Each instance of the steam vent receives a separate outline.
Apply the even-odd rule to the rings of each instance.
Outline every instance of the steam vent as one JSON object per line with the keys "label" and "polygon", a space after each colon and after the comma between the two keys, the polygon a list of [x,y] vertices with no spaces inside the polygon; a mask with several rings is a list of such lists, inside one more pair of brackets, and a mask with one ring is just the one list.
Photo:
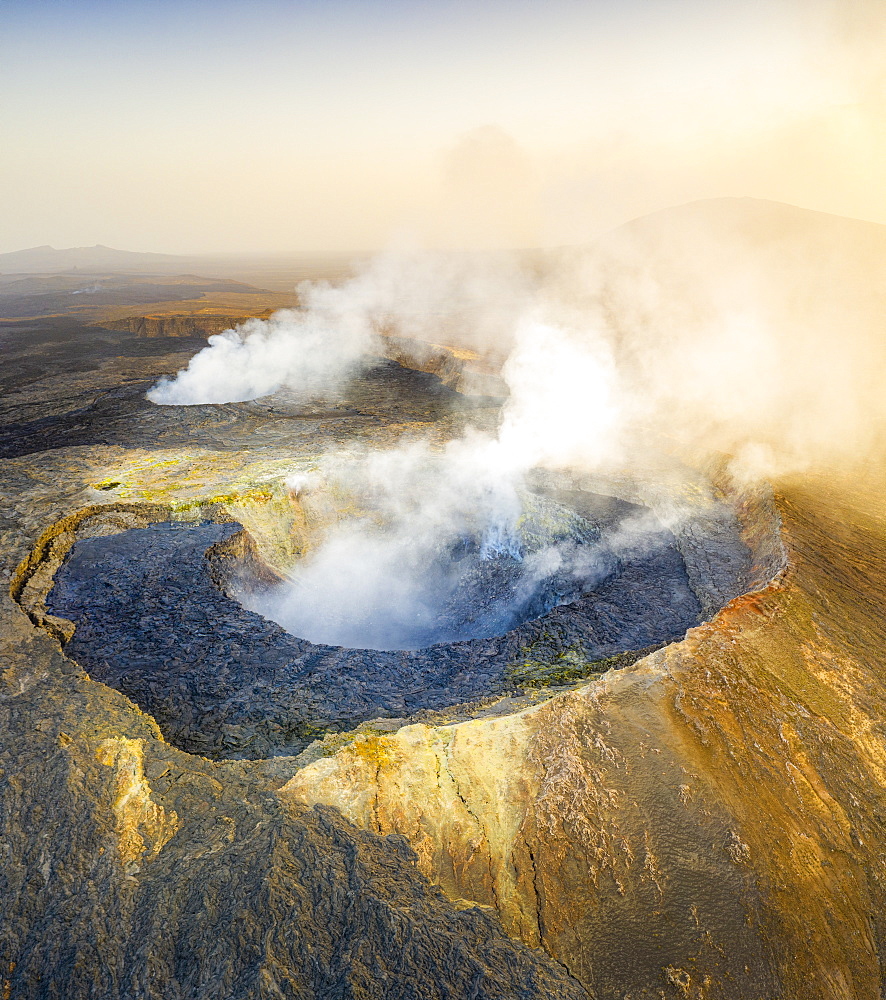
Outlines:
{"label": "steam vent", "polygon": [[[611,348],[545,374],[565,350],[552,323],[509,359],[387,329],[281,385],[245,385],[249,338],[308,337],[304,312],[253,320],[255,334],[224,334],[246,316],[204,316],[177,301],[145,316],[150,286],[121,271],[112,308],[84,296],[43,316],[2,321],[0,554],[5,582],[0,613],[0,999],[61,1000],[878,1000],[886,988],[886,624],[886,461],[875,433],[856,462],[823,434],[828,413],[861,439],[836,399],[778,382],[776,399],[731,332],[729,360],[711,374],[701,366],[719,327],[703,327],[703,350],[681,340],[673,356],[650,355],[646,317],[712,315],[668,305],[664,295],[702,294],[698,231],[739,232],[764,278],[797,234],[852,257],[886,260],[886,235],[781,205],[712,202],[630,224],[594,273],[631,287],[638,247],[659,246],[667,264],[654,309],[630,305]],[[845,326],[830,371],[867,373],[841,396],[871,410],[882,394],[868,373],[886,369],[879,325]],[[771,324],[800,378],[818,362],[802,353],[841,304],[816,304],[802,324]],[[805,284],[860,305],[879,288],[809,265]],[[566,250],[532,262],[551,300],[571,268]],[[609,427],[622,399],[594,374],[612,369],[634,396],[630,426]],[[228,350],[212,401],[184,396],[207,390],[175,372],[208,370]],[[324,310],[350,287],[340,274],[322,293]]]}

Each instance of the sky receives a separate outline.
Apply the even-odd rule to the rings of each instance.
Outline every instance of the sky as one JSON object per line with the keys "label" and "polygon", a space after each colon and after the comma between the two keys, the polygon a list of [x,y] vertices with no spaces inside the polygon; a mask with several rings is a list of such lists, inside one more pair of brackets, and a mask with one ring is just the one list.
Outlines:
{"label": "sky", "polygon": [[126,249],[175,253],[370,250],[402,243],[454,247],[550,246],[583,243],[629,219],[668,206],[707,197],[752,195],[886,224],[886,0],[324,0],[237,0],[4,0],[0,13],[0,252],[45,244],[61,247],[103,244]]}

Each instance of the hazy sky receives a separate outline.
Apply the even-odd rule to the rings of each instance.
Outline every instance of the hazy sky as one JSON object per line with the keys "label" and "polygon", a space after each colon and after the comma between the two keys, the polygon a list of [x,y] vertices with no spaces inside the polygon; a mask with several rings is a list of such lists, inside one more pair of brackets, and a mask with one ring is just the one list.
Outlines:
{"label": "hazy sky", "polygon": [[324,2],[201,0],[5,0],[0,13],[0,252],[46,243],[61,247],[99,243],[130,249],[174,252],[363,249],[405,240],[448,245],[550,245],[581,242],[635,215],[696,198],[747,194],[886,223],[885,0],[406,0],[328,0]]}

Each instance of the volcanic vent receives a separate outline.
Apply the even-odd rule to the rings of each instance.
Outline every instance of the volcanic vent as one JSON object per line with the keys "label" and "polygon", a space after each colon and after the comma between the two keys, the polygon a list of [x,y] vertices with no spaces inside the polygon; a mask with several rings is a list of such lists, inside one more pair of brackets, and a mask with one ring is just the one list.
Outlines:
{"label": "volcanic vent", "polygon": [[[322,488],[292,488],[293,517],[287,528],[301,557],[286,575],[266,564],[254,537],[237,523],[166,521],[76,541],[46,602],[52,613],[77,625],[65,650],[96,678],[118,689],[155,717],[170,743],[214,758],[297,754],[326,732],[347,730],[374,719],[404,720],[431,711],[578,680],[610,667],[612,657],[677,639],[719,604],[744,589],[749,560],[730,512],[672,533],[647,507],[583,489],[558,489],[542,475],[511,496],[518,502],[505,521],[437,519],[434,532],[412,518],[413,536],[403,536],[402,525],[382,516],[378,502],[358,510],[352,499]],[[347,561],[337,559],[336,547],[347,542]]]}
{"label": "volcanic vent", "polygon": [[[392,512],[389,504],[370,503],[370,507],[321,528],[313,551],[293,566],[287,580],[269,585],[265,571],[251,578],[248,565],[238,565],[223,587],[246,606],[283,626],[288,632],[316,643],[377,651],[417,651],[428,647],[496,638],[544,616],[557,607],[581,603],[582,599],[623,576],[629,566],[643,563],[650,581],[670,577],[678,582],[667,600],[664,591],[655,598],[678,625],[698,613],[697,603],[680,571],[673,538],[644,508],[612,498],[588,495],[571,505],[528,490],[488,489],[460,498],[458,505],[436,494],[431,505],[421,501]],[[659,549],[671,554],[660,559],[653,570],[651,559]]]}

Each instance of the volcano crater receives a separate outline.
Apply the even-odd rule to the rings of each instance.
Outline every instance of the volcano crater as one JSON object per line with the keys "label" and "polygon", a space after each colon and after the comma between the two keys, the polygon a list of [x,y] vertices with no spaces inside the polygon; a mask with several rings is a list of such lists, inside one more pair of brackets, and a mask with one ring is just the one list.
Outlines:
{"label": "volcano crater", "polygon": [[[236,521],[163,521],[76,541],[56,574],[46,609],[76,626],[65,650],[96,680],[118,689],[155,718],[167,740],[180,748],[216,759],[297,755],[326,733],[346,731],[373,720],[405,721],[433,712],[580,681],[681,637],[708,614],[712,593],[723,602],[743,589],[749,556],[736,531],[694,526],[680,539],[660,523],[649,529],[650,512],[639,505],[581,489],[531,494],[518,551],[501,542],[484,551],[480,539],[464,538],[459,551],[448,549],[430,575],[431,589],[447,573],[447,589],[432,618],[397,636],[398,649],[336,644],[297,634],[253,609],[281,586],[280,577],[263,562],[250,534]],[[647,520],[642,544],[614,546],[639,517]],[[685,539],[696,539],[688,569]],[[343,624],[333,614],[320,631]],[[372,634],[372,623],[363,622],[363,635]],[[552,570],[551,551],[561,560]]]}

